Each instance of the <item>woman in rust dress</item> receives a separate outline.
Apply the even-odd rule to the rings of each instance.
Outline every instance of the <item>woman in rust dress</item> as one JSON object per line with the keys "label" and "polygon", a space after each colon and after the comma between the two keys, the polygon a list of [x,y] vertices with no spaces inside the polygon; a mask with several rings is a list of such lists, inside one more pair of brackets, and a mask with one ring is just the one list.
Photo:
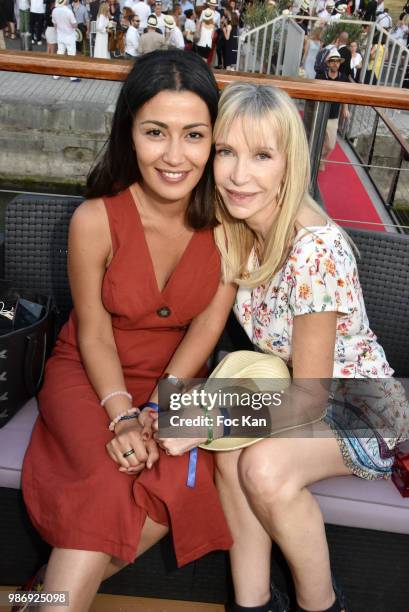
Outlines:
{"label": "woman in rust dress", "polygon": [[178,564],[185,564],[215,549],[227,549],[232,542],[213,482],[212,454],[199,451],[195,487],[187,486],[188,456],[172,457],[163,452],[152,438],[146,441],[131,408],[157,399],[157,381],[165,372],[180,377],[194,376],[202,367],[217,340],[234,298],[234,289],[220,283],[220,262],[213,238],[214,214],[211,148],[212,128],[217,113],[218,91],[211,71],[199,57],[179,51],[158,51],[138,58],[121,91],[107,148],[88,178],[88,200],[77,209],[71,222],[69,240],[69,273],[74,309],[60,335],[53,355],[47,364],[45,382],[40,395],[40,413],[24,463],[23,492],[30,517],[43,538],[53,546],[44,584],[45,591],[70,591],[70,610],[87,611],[101,581],[115,573],[171,530]]}

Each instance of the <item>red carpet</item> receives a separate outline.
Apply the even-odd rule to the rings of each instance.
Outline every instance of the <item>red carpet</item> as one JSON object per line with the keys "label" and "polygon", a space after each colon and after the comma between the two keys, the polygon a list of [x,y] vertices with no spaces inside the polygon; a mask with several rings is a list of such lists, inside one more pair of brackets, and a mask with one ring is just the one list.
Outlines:
{"label": "red carpet", "polygon": [[[328,214],[335,220],[347,219],[349,222],[340,222],[340,226],[344,226],[381,231],[386,231],[378,214],[356,172],[352,165],[338,165],[327,163],[325,171],[319,172],[318,181],[320,192]],[[338,143],[329,157],[330,160],[346,162],[350,161],[341,148]],[[353,223],[353,221],[362,221],[368,223]],[[382,225],[374,225],[370,223],[379,223]]]}

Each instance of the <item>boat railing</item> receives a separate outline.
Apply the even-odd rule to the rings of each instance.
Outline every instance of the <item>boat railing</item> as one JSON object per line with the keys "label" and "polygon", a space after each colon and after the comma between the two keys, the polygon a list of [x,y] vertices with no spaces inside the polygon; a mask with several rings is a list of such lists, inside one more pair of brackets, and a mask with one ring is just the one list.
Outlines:
{"label": "boat railing", "polygon": [[[326,125],[331,103],[338,102],[353,107],[352,117],[343,133],[356,156],[351,156],[341,162],[329,158],[328,164],[338,165],[349,164],[363,167],[373,182],[385,206],[386,223],[409,225],[405,210],[409,210],[409,184],[408,149],[402,122],[409,128],[409,93],[405,89],[387,86],[379,87],[364,84],[320,81],[290,77],[284,77],[215,70],[215,77],[221,89],[230,83],[245,80],[257,83],[274,85],[286,91],[297,103],[302,112],[309,142],[312,169],[310,190],[319,200],[319,186],[317,181],[326,129]],[[132,64],[126,60],[111,61],[78,56],[74,57],[9,51],[0,51],[0,70],[45,75],[73,76],[104,81],[124,81]],[[390,147],[397,147],[396,160],[379,161],[378,148],[385,150],[385,137]],[[364,118],[369,114],[377,117],[375,128],[371,122],[365,124]],[[398,204],[403,210],[400,217],[394,214]],[[362,134],[371,136],[365,139]]]}

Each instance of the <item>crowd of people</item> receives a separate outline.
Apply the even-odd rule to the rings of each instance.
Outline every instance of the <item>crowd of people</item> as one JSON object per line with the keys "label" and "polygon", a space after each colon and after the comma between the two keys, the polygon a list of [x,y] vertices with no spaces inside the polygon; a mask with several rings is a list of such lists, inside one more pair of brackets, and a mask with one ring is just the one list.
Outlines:
{"label": "crowd of people", "polygon": [[[222,68],[234,68],[236,64],[239,32],[243,25],[242,18],[246,3],[240,3],[236,0],[199,0],[194,4],[189,0],[174,2],[170,0],[95,0],[90,2],[83,0],[19,0],[0,0],[0,49],[4,44],[4,37],[12,39],[29,33],[31,48],[47,45],[47,53],[89,54],[98,58],[133,58],[156,49],[177,48],[196,52],[209,64]],[[91,37],[91,22],[96,22],[92,33],[96,36]]]}
{"label": "crowd of people", "polygon": [[[301,65],[306,78],[315,78],[318,66],[317,62],[318,54],[325,48],[327,52],[334,46],[342,50],[341,56],[343,64],[341,72],[348,80],[360,82],[360,73],[362,66],[363,52],[367,46],[369,29],[367,25],[363,25],[359,34],[351,38],[347,31],[343,32],[328,44],[324,45],[328,25],[339,19],[345,11],[346,5],[335,4],[333,0],[328,0],[323,10],[318,13],[319,21],[307,22],[305,41]],[[360,17],[366,21],[374,21],[389,34],[391,38],[397,41],[404,46],[409,46],[409,1],[403,8],[398,20],[394,26],[388,10],[384,8],[383,3],[376,4],[379,12],[374,13],[370,7],[361,12]],[[386,35],[376,31],[373,36],[368,69],[365,74],[364,82],[373,84],[377,84],[383,58],[387,59]],[[304,0],[300,12],[308,7],[308,0]]]}

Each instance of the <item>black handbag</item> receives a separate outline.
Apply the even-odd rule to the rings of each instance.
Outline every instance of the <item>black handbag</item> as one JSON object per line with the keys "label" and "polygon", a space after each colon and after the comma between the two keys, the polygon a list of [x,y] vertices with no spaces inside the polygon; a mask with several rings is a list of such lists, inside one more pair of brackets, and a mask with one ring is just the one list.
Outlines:
{"label": "black handbag", "polygon": [[0,314],[0,428],[4,426],[25,403],[39,391],[43,377],[45,362],[50,354],[56,338],[56,311],[51,297],[33,291],[13,288],[8,281],[0,280],[0,300],[3,304],[3,310],[13,308],[20,298],[42,306],[41,316],[35,322],[18,329],[13,329],[13,322]]}

